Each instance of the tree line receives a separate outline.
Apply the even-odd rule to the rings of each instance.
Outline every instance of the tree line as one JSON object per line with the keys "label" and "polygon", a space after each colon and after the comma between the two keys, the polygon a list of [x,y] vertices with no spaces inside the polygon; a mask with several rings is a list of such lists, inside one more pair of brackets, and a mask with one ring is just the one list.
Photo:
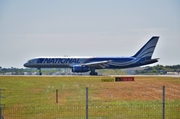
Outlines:
{"label": "tree line", "polygon": [[180,72],[180,65],[179,64],[177,65],[165,65],[167,66],[159,65],[160,64],[153,66],[149,66],[145,67],[145,69],[141,71],[136,71],[136,74],[166,74],[168,72]]}

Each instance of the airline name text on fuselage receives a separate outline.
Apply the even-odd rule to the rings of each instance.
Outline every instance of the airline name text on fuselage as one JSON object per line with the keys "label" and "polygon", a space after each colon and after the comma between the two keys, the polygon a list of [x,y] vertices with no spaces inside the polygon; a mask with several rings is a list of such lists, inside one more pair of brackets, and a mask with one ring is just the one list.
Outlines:
{"label": "airline name text on fuselage", "polygon": [[80,60],[79,58],[45,58],[42,63],[51,63],[55,64],[60,63],[64,64],[73,63],[80,63],[79,59]]}

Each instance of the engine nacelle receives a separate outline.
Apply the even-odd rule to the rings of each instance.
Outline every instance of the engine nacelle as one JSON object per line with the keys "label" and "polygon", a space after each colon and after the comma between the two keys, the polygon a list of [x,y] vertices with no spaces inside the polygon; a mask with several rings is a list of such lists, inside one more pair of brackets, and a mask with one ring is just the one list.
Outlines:
{"label": "engine nacelle", "polygon": [[74,67],[73,65],[72,72],[87,72],[91,70],[88,68],[89,67],[79,65],[75,65]]}

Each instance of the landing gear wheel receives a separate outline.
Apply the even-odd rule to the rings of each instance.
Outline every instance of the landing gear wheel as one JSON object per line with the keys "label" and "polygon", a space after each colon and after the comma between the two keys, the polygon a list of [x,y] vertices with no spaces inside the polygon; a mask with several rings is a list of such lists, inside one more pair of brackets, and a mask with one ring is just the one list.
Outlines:
{"label": "landing gear wheel", "polygon": [[39,75],[42,75],[41,68],[38,68],[39,72]]}
{"label": "landing gear wheel", "polygon": [[98,73],[96,72],[90,72],[90,75],[98,75]]}

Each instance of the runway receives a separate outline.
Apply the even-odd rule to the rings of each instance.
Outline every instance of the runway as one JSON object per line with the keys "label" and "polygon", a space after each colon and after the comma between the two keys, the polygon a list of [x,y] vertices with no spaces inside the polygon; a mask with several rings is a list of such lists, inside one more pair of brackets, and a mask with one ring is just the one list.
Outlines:
{"label": "runway", "polygon": [[1,76],[15,76],[19,77],[17,76],[30,77],[102,77],[106,76],[115,77],[175,77],[179,78],[180,76],[180,75],[99,75],[95,76],[87,75],[0,75]]}

